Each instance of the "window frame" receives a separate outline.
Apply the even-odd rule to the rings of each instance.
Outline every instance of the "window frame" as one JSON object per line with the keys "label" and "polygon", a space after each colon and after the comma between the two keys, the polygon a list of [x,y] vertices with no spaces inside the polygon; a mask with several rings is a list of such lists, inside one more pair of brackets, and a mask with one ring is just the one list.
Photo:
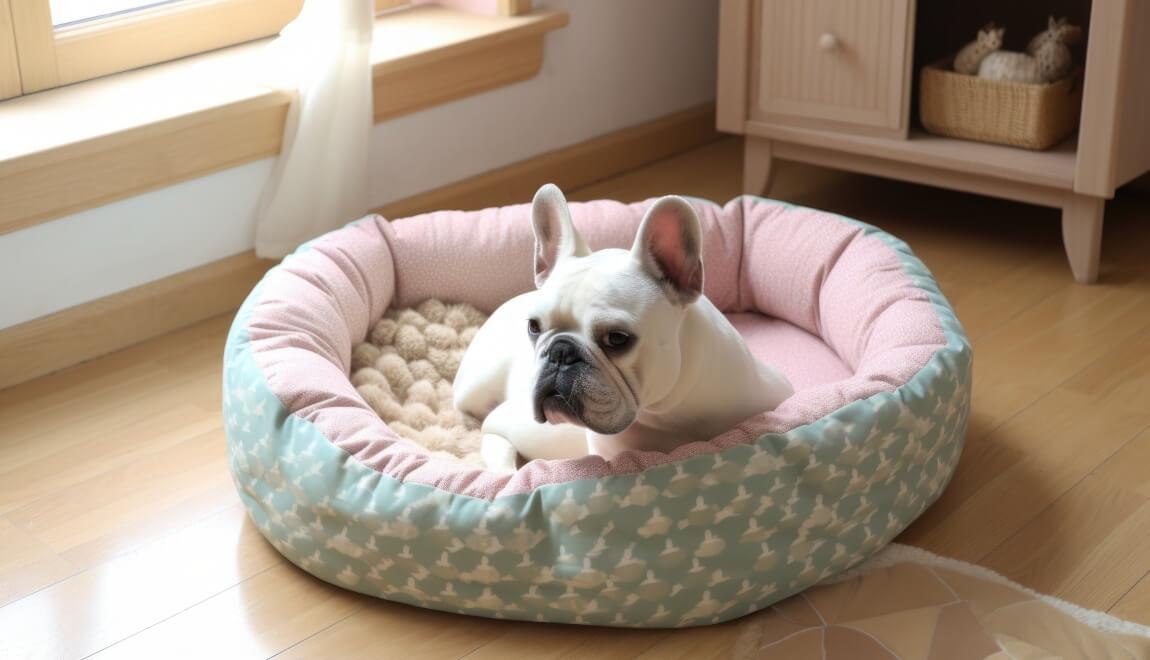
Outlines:
{"label": "window frame", "polygon": [[414,0],[373,0],[375,14],[377,15],[385,11],[396,8],[412,4]]}
{"label": "window frame", "polygon": [[10,7],[10,0],[0,0],[0,99],[18,96],[22,93],[22,89],[19,66],[17,55],[14,29]]}
{"label": "window frame", "polygon": [[153,7],[55,29],[48,0],[18,0],[10,5],[22,90],[25,94],[216,49],[276,34],[298,14],[303,0],[202,0],[192,3]]}
{"label": "window frame", "polygon": [[[0,0],[0,99],[10,98],[214,50],[278,34],[300,11],[304,0],[203,0],[144,8],[123,14],[78,23],[57,29],[52,25],[50,0]],[[494,0],[500,15],[518,15],[531,12],[532,0]],[[422,0],[372,0],[376,14],[415,3]]]}

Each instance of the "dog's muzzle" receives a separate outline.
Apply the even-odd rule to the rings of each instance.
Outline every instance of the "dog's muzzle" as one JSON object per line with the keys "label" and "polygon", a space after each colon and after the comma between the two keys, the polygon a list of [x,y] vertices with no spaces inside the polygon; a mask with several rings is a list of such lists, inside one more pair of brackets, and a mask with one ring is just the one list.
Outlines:
{"label": "dog's muzzle", "polygon": [[535,418],[538,423],[568,423],[582,425],[582,405],[577,391],[583,372],[591,366],[581,347],[566,337],[558,337],[548,346],[537,375],[533,396]]}

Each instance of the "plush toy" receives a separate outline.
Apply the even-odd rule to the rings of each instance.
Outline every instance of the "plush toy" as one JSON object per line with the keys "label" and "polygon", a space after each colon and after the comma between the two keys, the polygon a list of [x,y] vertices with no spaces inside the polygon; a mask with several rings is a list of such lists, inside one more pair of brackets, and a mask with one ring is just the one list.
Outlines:
{"label": "plush toy", "polygon": [[1002,47],[1005,28],[997,28],[992,21],[982,28],[978,33],[976,39],[962,48],[954,59],[954,68],[956,72],[973,75],[978,73],[980,63],[990,54],[997,51]]}
{"label": "plush toy", "polygon": [[1047,81],[1055,81],[1066,77],[1071,71],[1073,67],[1072,55],[1068,47],[1079,42],[1082,36],[1082,31],[1080,27],[1068,24],[1066,18],[1056,19],[1051,16],[1048,20],[1048,29],[1038,34],[1030,40],[1026,52],[1037,58],[1044,77]]}
{"label": "plush toy", "polygon": [[982,60],[978,69],[978,76],[986,79],[1038,84],[1054,82],[1063,78],[1071,71],[1073,65],[1072,58],[1068,45],[1076,43],[1081,39],[1081,28],[1067,24],[1065,19],[1056,20],[1051,16],[1048,21],[1048,29],[1037,35],[1030,42],[1026,53],[1003,51],[991,53]]}

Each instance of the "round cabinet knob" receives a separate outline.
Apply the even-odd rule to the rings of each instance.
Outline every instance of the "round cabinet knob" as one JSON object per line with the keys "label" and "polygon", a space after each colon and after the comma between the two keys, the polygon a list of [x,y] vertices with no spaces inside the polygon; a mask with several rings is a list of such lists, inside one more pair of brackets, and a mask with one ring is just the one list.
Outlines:
{"label": "round cabinet knob", "polygon": [[826,51],[834,50],[839,44],[839,39],[832,33],[828,32],[822,34],[818,39],[818,45],[821,50]]}

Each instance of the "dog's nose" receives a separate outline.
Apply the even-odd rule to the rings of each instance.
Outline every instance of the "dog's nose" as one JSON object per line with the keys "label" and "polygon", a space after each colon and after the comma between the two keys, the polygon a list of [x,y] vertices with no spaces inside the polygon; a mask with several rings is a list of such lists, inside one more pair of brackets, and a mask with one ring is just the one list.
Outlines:
{"label": "dog's nose", "polygon": [[565,366],[574,364],[581,361],[581,355],[577,348],[572,342],[562,339],[556,339],[548,349],[548,361],[554,364]]}

